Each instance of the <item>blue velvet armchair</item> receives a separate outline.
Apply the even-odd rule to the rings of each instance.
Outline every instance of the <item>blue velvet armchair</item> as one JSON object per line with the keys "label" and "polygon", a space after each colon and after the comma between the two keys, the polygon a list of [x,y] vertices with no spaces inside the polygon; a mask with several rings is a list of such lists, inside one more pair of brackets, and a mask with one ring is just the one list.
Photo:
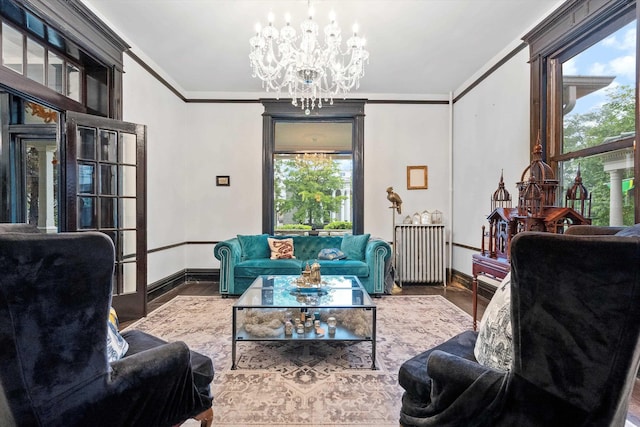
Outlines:
{"label": "blue velvet armchair", "polygon": [[399,421],[406,427],[487,426],[496,427],[507,426],[530,427],[545,426],[580,427],[624,426],[630,397],[640,360],[640,238],[605,235],[579,235],[524,232],[515,236],[511,245],[511,322],[513,342],[513,357],[509,371],[494,369],[477,363],[474,354],[477,332],[467,331],[404,362],[399,371],[399,383],[405,389]]}
{"label": "blue velvet armchair", "polygon": [[[194,417],[208,426],[213,415],[209,384],[214,376],[211,360],[201,355],[197,359],[183,342],[167,343],[141,332],[130,334],[130,350],[124,357],[110,364],[107,359],[107,321],[110,307],[114,264],[114,246],[106,235],[95,232],[48,234],[34,233],[23,225],[3,225],[0,229],[0,361],[0,424],[4,426],[174,426]],[[203,374],[199,379],[196,370]]]}

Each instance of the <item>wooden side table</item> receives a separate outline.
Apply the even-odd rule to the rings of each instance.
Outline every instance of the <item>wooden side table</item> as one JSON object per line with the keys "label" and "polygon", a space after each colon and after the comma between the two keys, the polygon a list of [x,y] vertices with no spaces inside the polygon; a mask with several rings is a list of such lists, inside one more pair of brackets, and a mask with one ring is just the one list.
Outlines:
{"label": "wooden side table", "polygon": [[510,262],[504,257],[493,258],[480,254],[474,254],[472,257],[472,273],[473,277],[472,288],[473,324],[474,331],[477,330],[477,309],[478,275],[481,274],[501,281],[510,272]]}

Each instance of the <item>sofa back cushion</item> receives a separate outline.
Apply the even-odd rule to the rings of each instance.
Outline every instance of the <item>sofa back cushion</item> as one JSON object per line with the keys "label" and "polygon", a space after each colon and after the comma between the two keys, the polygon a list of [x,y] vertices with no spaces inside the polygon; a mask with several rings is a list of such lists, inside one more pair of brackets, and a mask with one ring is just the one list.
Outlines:
{"label": "sofa back cushion", "polygon": [[294,246],[294,254],[298,260],[314,260],[318,258],[318,254],[322,249],[329,248],[338,248],[341,246],[342,236],[293,236]]}
{"label": "sofa back cushion", "polygon": [[363,234],[361,235],[344,235],[342,241],[341,246],[341,250],[347,257],[347,259],[356,260],[364,260],[365,258],[366,248],[371,234]]}
{"label": "sofa back cushion", "polygon": [[271,254],[268,242],[268,234],[262,234],[260,235],[237,235],[242,251],[242,260],[269,258]]}

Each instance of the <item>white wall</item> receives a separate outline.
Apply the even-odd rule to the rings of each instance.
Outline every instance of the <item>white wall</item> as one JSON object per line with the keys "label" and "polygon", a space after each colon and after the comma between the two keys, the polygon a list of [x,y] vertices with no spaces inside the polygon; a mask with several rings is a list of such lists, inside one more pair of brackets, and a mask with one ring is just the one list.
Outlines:
{"label": "white wall", "polygon": [[[184,242],[186,238],[184,223],[189,219],[185,215],[186,195],[185,189],[189,178],[186,154],[189,140],[186,130],[186,104],[153,77],[128,56],[124,54],[123,103],[123,120],[147,125],[147,249],[152,249]],[[152,283],[187,268],[186,246],[179,246],[169,250],[151,253],[148,257],[148,283]]]}
{"label": "white wall", "polygon": [[[187,104],[189,143],[195,147],[187,151],[185,173],[187,177],[186,207],[184,211],[187,241],[221,241],[239,234],[260,233],[262,228],[262,114],[265,110],[261,104]],[[447,202],[446,184],[449,172],[447,164],[439,158],[447,155],[448,130],[447,125],[448,105],[403,105],[381,104],[367,106],[365,111],[364,152],[365,173],[364,218],[364,231],[391,241],[391,212],[385,189],[391,184],[403,198],[403,215],[428,209],[446,210]],[[216,268],[220,265],[212,256],[213,245],[190,245],[187,254],[187,268]],[[429,190],[406,191],[406,165],[429,165]],[[215,175],[230,175],[231,187],[215,187]]]}
{"label": "white wall", "polygon": [[[187,154],[184,172],[187,182],[184,216],[187,241],[220,241],[233,237],[237,234],[257,234],[262,232],[262,115],[264,108],[261,103],[240,104],[226,103],[194,104],[187,105]],[[219,264],[213,255],[213,245],[189,245],[187,261],[187,268],[218,268]],[[230,186],[216,186],[217,175],[230,175]]]}
{"label": "white wall", "polygon": [[[454,243],[479,248],[481,228],[490,209],[490,196],[497,187],[502,168],[508,190],[515,196],[515,183],[529,161],[529,75],[528,54],[526,48],[454,104],[453,146],[453,173],[449,163],[449,104],[367,104],[365,110],[365,137],[364,163],[365,170],[364,223],[365,232],[392,241],[392,214],[385,190],[390,185],[403,199],[402,212],[397,221],[416,212],[440,209]],[[147,125],[148,135],[148,249],[190,242],[215,242],[243,233],[260,233],[262,221],[262,105],[258,103],[184,103],[125,54],[124,97],[124,120]],[[219,264],[212,254],[213,244],[189,244],[149,254],[148,284],[187,268],[218,268]],[[428,165],[428,190],[406,190],[406,169],[407,165]],[[454,246],[452,268],[467,274],[471,274],[471,250]],[[230,175],[230,187],[216,187],[215,175]],[[449,179],[452,172],[453,176],[453,216],[449,211],[450,201]]]}
{"label": "white wall", "polygon": [[[365,231],[388,241],[392,240],[393,226],[391,204],[387,199],[386,187],[392,186],[403,200],[402,213],[396,216],[396,223],[401,222],[404,217],[418,212],[438,210],[442,212],[446,224],[448,218],[449,196],[449,105],[439,104],[367,104],[365,110],[365,175],[364,179],[365,191],[364,227]],[[406,166],[426,165],[428,169],[428,190],[407,190]]]}
{"label": "white wall", "polygon": [[471,256],[476,251],[455,246],[456,243],[477,248],[481,247],[481,227],[488,224],[486,217],[490,212],[490,197],[498,186],[501,170],[504,170],[505,187],[511,193],[514,207],[518,204],[515,183],[520,180],[521,173],[529,165],[530,93],[530,67],[528,63],[528,49],[524,49],[454,104],[453,111],[453,204],[452,240],[454,244],[452,269],[471,275]]}

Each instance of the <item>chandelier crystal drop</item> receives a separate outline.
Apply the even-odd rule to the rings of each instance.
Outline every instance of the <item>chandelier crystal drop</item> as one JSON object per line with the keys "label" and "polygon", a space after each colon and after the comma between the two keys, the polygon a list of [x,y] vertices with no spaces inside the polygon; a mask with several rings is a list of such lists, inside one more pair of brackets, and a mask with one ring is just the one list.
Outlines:
{"label": "chandelier crystal drop", "polygon": [[333,98],[340,96],[344,98],[351,89],[359,87],[359,80],[364,74],[364,63],[368,62],[369,54],[365,48],[366,40],[357,34],[358,28],[354,24],[353,35],[347,40],[345,51],[341,46],[342,40],[341,31],[336,22],[333,11],[330,16],[330,22],[324,29],[324,46],[317,40],[319,27],[313,20],[313,11],[310,6],[308,18],[300,26],[300,36],[291,25],[289,16],[285,16],[286,24],[280,31],[273,26],[273,14],[269,14],[268,25],[263,28],[258,23],[255,36],[250,39],[251,51],[249,56],[252,69],[252,76],[260,78],[266,91],[276,91],[278,99],[283,91],[287,90],[294,106],[300,105],[307,115],[317,106],[322,109],[323,101],[333,104]]}

